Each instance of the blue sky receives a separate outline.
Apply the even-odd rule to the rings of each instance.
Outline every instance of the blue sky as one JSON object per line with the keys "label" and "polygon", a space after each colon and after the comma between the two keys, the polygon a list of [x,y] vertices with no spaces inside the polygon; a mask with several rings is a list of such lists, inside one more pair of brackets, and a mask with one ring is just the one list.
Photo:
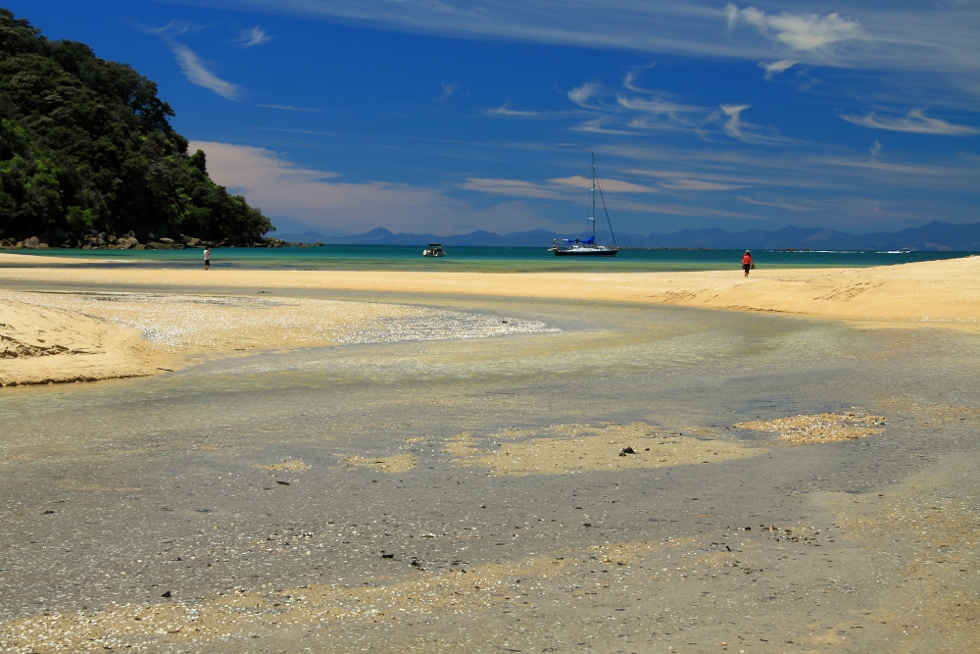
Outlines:
{"label": "blue sky", "polygon": [[159,85],[159,95],[176,109],[175,128],[207,153],[211,177],[262,209],[281,232],[359,233],[374,228],[446,235],[481,229],[499,233],[541,228],[574,234],[583,230],[588,210],[589,153],[594,151],[616,231],[645,234],[711,227],[730,230],[823,227],[850,232],[894,231],[936,220],[955,223],[980,222],[980,2],[973,0],[736,3],[670,0],[484,0],[125,0],[7,0],[3,5],[51,38],[86,42],[104,59],[126,62]]}

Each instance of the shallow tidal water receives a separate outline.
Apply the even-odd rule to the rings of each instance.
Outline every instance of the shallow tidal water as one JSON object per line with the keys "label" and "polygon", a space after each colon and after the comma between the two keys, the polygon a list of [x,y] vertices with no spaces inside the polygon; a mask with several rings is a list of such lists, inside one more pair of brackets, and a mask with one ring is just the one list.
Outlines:
{"label": "shallow tidal water", "polygon": [[[212,267],[216,269],[325,270],[382,270],[513,273],[534,272],[619,272],[725,270],[738,270],[744,250],[680,249],[622,249],[616,257],[581,258],[556,257],[546,249],[551,245],[543,242],[541,247],[502,247],[450,246],[446,257],[430,258],[420,256],[424,246],[345,245],[269,248],[215,248],[212,255]],[[969,256],[972,252],[922,251],[915,252],[758,250],[754,253],[757,265],[766,268],[810,268],[887,266],[915,262],[944,260]],[[139,267],[187,268],[196,269],[200,266],[202,250],[194,248],[182,250],[55,249],[7,251],[12,253],[39,254],[49,258],[42,264],[24,259],[24,263],[5,261],[4,266],[52,266],[51,258],[63,258],[65,267],[82,266],[86,268],[124,265]]]}
{"label": "shallow tidal water", "polygon": [[[132,611],[178,606],[199,616],[178,627],[125,631],[84,642],[84,649],[128,647],[150,652],[319,651],[722,651],[951,651],[975,641],[977,632],[980,429],[980,338],[970,333],[925,329],[886,329],[769,315],[665,307],[538,301],[463,300],[421,296],[390,298],[365,298],[474,312],[505,320],[541,321],[553,331],[482,339],[363,343],[214,361],[155,378],[4,390],[0,394],[0,622],[0,651],[59,651],[25,636],[23,621],[47,614],[96,616],[134,626]],[[599,435],[616,425],[638,425],[636,447],[683,437],[740,444],[758,454],[736,460],[632,470],[580,464],[568,474],[502,475],[457,459],[449,446],[464,434],[488,452],[573,427]],[[807,446],[787,446],[773,434],[738,429],[737,422],[856,409],[885,418],[885,432],[868,438]],[[407,456],[415,466],[395,469],[370,464]]]}

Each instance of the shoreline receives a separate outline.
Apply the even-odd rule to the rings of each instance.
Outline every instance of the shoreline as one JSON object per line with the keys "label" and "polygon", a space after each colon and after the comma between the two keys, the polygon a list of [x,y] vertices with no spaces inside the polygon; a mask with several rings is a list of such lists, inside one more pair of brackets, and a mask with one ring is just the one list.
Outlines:
{"label": "shoreline", "polygon": [[[30,302],[13,296],[39,290],[69,296],[96,292],[122,294],[118,299],[139,296],[145,311],[161,309],[147,293],[169,296],[252,296],[264,292],[266,301],[276,297],[275,291],[385,295],[388,308],[416,304],[427,296],[440,296],[464,302],[466,298],[510,298],[680,306],[705,309],[770,313],[808,318],[851,321],[891,327],[940,327],[976,332],[980,329],[980,257],[852,269],[802,269],[756,270],[746,279],[737,271],[667,272],[599,272],[535,273],[348,271],[215,270],[112,268],[92,266],[54,267],[43,264],[65,263],[66,259],[29,255],[34,266],[0,268],[0,305],[8,317],[0,327],[4,348],[0,353],[0,386],[144,376],[186,366],[203,357],[239,356],[251,352],[336,344],[330,337],[310,338],[311,323],[301,316],[323,299],[289,297],[291,327],[282,329],[285,307],[267,307],[258,318],[229,303],[210,303],[207,314],[188,319],[212,336],[184,345],[178,353],[150,342],[114,311],[84,311],[77,307],[57,306],[32,294]],[[14,258],[22,264],[25,255],[0,254],[0,267]],[[354,326],[364,324],[367,314],[356,312],[348,318]],[[247,318],[252,331],[247,334],[234,326]],[[367,307],[363,300],[347,298],[347,306]]]}

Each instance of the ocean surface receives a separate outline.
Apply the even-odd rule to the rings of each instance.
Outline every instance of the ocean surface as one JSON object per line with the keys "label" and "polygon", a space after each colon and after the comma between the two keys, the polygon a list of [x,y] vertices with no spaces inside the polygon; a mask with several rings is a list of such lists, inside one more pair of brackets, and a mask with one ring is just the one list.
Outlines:
{"label": "ocean surface", "polygon": [[[615,257],[584,260],[555,256],[545,248],[456,246],[448,248],[446,257],[435,259],[422,256],[422,246],[386,245],[328,245],[318,246],[274,248],[225,248],[212,250],[212,266],[220,268],[301,270],[440,270],[468,272],[653,271],[717,270],[738,269],[743,250],[704,250],[624,249]],[[907,253],[868,251],[769,251],[757,250],[752,253],[759,268],[864,267],[959,258],[976,253],[917,251]],[[48,250],[23,250],[18,253],[86,260],[86,266],[125,264],[152,267],[196,266],[202,263],[202,250],[92,250],[52,249]],[[64,265],[78,265],[67,260]]]}

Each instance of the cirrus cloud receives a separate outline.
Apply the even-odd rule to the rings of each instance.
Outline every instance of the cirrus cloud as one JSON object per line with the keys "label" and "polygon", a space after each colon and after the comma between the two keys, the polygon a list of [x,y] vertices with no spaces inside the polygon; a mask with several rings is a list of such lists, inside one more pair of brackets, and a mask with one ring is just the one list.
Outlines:
{"label": "cirrus cloud", "polygon": [[171,43],[171,47],[178,61],[179,66],[186,77],[192,84],[208,89],[220,96],[233,101],[239,100],[241,93],[240,87],[217,76],[209,68],[191,49],[179,44]]}
{"label": "cirrus cloud", "polygon": [[676,179],[669,183],[660,184],[662,188],[677,190],[712,191],[721,191],[734,190],[746,188],[746,185],[737,185],[691,179]]}
{"label": "cirrus cloud", "polygon": [[[455,39],[502,39],[600,49],[626,50],[635,52],[758,61],[772,58],[774,45],[806,61],[866,70],[953,72],[975,76],[980,69],[980,60],[975,55],[977,15],[975,0],[945,0],[941,2],[882,2],[878,0],[856,0],[846,3],[847,13],[816,14],[812,0],[781,0],[767,2],[762,9],[752,6],[742,9],[712,0],[604,0],[482,0],[478,3],[456,0],[166,0],[169,4],[206,5],[277,15],[291,15],[309,19],[374,26],[381,29],[443,36]],[[718,35],[726,22],[751,26],[752,30],[731,30],[727,36]]]}
{"label": "cirrus cloud", "polygon": [[782,60],[770,63],[759,62],[759,67],[763,68],[765,71],[764,79],[769,80],[775,75],[777,75],[787,70],[799,62],[791,60]]}
{"label": "cirrus cloud", "polygon": [[980,134],[980,129],[962,125],[956,125],[940,119],[925,117],[925,109],[920,109],[911,110],[905,117],[899,118],[877,116],[872,112],[865,116],[839,114],[840,118],[854,124],[870,128],[913,133],[952,136],[959,136]]}
{"label": "cirrus cloud", "polygon": [[757,200],[744,196],[737,196],[737,200],[754,205],[779,208],[795,212],[815,211],[815,207],[810,207],[806,206],[789,204],[781,200],[772,201],[770,202]]}
{"label": "cirrus cloud", "polygon": [[491,109],[487,109],[482,112],[486,115],[493,117],[516,118],[539,118],[543,116],[540,112],[516,110],[510,108],[510,102],[508,101],[499,107]]}
{"label": "cirrus cloud", "polygon": [[266,43],[272,40],[272,36],[268,35],[262,27],[257,26],[249,30],[244,30],[240,35],[236,41],[242,44],[242,46],[247,48]]}
{"label": "cirrus cloud", "polygon": [[238,101],[242,95],[242,91],[240,87],[217,76],[203,60],[190,48],[176,41],[176,37],[204,30],[206,27],[186,22],[172,21],[165,26],[157,28],[142,27],[143,31],[160,37],[171,50],[176,57],[178,65],[188,81],[195,85],[208,89],[220,96],[233,101]]}
{"label": "cirrus cloud", "polygon": [[[658,189],[639,185],[620,180],[603,178],[600,183],[602,191],[613,192],[640,193],[656,193]],[[583,189],[590,189],[592,185],[592,180],[583,176],[578,175],[569,177],[548,179],[548,182]]]}

